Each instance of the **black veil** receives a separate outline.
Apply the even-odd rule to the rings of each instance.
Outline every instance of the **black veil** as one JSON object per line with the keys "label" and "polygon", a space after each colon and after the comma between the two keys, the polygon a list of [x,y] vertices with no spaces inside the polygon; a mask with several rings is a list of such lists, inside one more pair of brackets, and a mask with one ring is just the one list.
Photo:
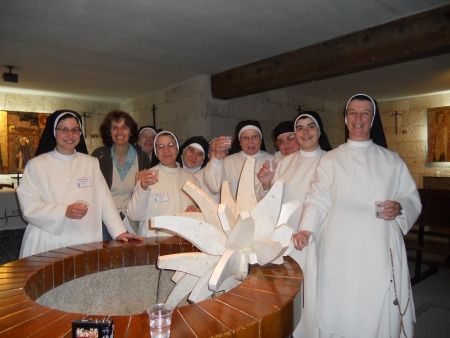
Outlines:
{"label": "black veil", "polygon": [[[56,147],[56,139],[54,135],[55,122],[60,121],[63,116],[67,115],[67,117],[74,117],[78,120],[81,130],[82,128],[82,121],[81,117],[77,112],[70,110],[57,110],[48,117],[36,151],[35,156],[51,151],[53,151]],[[76,151],[81,153],[88,154],[88,152],[83,133],[80,136],[80,143],[75,147]]]}

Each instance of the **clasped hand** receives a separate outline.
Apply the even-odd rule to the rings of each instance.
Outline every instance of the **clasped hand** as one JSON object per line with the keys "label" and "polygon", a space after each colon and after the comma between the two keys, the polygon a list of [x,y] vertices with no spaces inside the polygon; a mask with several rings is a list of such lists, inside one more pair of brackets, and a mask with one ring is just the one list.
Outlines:
{"label": "clasped hand", "polygon": [[402,207],[400,203],[396,201],[389,200],[385,200],[384,202],[384,206],[381,218],[385,220],[393,220],[402,213]]}
{"label": "clasped hand", "polygon": [[274,178],[276,166],[277,166],[277,162],[275,161],[270,162],[269,160],[266,160],[263,165],[258,172],[257,175],[258,180],[260,181],[262,185],[264,190],[269,190],[271,186],[273,178]]}
{"label": "clasped hand", "polygon": [[301,250],[308,245],[309,241],[309,239],[312,233],[310,231],[304,230],[302,230],[297,233],[293,235],[292,236],[293,243],[296,249]]}
{"label": "clasped hand", "polygon": [[75,202],[75,203],[68,205],[66,211],[65,215],[67,218],[74,219],[80,219],[84,217],[87,213],[89,207],[85,204],[80,202]]}

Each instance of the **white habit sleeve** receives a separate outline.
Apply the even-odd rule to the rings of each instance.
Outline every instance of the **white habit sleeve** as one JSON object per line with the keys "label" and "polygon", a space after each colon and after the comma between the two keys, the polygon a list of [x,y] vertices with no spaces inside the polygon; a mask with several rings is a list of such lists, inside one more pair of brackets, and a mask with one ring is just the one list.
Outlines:
{"label": "white habit sleeve", "polygon": [[397,186],[392,200],[399,202],[402,207],[402,214],[395,219],[404,235],[408,232],[415,223],[422,209],[420,198],[414,181],[405,163],[399,158],[397,160],[401,161],[400,170],[398,177]]}
{"label": "white habit sleeve", "polygon": [[204,182],[205,184],[213,194],[219,193],[221,189],[222,183],[224,179],[224,160],[220,160],[215,158],[211,158],[205,168],[204,175]]}
{"label": "white habit sleeve", "polygon": [[39,169],[35,167],[35,162],[30,161],[25,168],[23,177],[17,191],[18,198],[24,219],[42,230],[55,235],[61,235],[64,227],[64,220],[67,207],[65,204],[53,203],[48,203],[43,200],[41,196],[40,191],[45,188],[45,182],[42,182],[42,178],[39,174]]}
{"label": "white habit sleeve", "polygon": [[147,209],[149,206],[149,199],[151,195],[151,190],[146,190],[142,189],[140,185],[140,181],[138,181],[135,186],[132,196],[128,204],[127,209],[127,214],[130,219],[134,221],[146,221],[148,217],[147,213]]}

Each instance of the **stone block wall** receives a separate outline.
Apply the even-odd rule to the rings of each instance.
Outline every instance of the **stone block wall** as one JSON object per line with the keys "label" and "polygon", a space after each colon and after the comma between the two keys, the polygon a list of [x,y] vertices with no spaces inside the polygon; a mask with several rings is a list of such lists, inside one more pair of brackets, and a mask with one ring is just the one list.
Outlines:
{"label": "stone block wall", "polygon": [[140,125],[147,124],[153,124],[152,107],[154,103],[156,107],[156,127],[167,129],[176,133],[181,142],[194,135],[204,135],[207,139],[220,135],[232,135],[238,121],[246,119],[255,119],[261,122],[266,145],[269,151],[275,151],[271,136],[271,132],[275,125],[284,120],[292,120],[296,115],[299,104],[304,110],[317,110],[323,118],[324,124],[329,126],[327,132],[333,145],[337,145],[343,142],[344,136],[342,127],[343,123],[342,114],[335,114],[341,110],[341,105],[337,102],[323,100],[319,98],[302,96],[295,87],[262,93],[229,100],[220,100],[212,98],[211,93],[209,76],[199,76],[153,93],[149,93],[129,100],[121,104],[120,108],[133,114]]}
{"label": "stone block wall", "polygon": [[[389,148],[398,152],[406,163],[417,184],[420,189],[423,185],[423,176],[450,176],[450,163],[433,163],[431,164],[426,162],[427,154],[427,109],[437,107],[450,106],[450,93],[430,95],[379,102],[379,106],[383,124]],[[396,111],[401,114],[397,119],[397,133],[395,130],[395,116],[391,114]]]}
{"label": "stone block wall", "polygon": [[[262,125],[267,147],[269,151],[274,152],[275,151],[271,135],[273,128],[280,122],[286,120],[293,120],[298,112],[298,106],[301,106],[302,110],[314,110],[318,112],[322,118],[331,143],[335,146],[342,143],[344,138],[343,129],[343,117],[339,114],[340,106],[339,102],[323,100],[319,98],[304,96],[298,93],[297,88],[292,88],[282,89],[259,94],[251,95],[226,101],[219,102],[220,108],[215,110],[219,113],[213,116],[213,131],[214,135],[224,133],[233,134],[234,128],[237,122],[243,119],[256,119],[260,121]],[[213,104],[219,100],[211,99]]]}
{"label": "stone block wall", "polygon": [[[315,110],[321,115],[330,142],[334,148],[345,142],[344,133],[343,102],[303,95],[299,86],[276,90],[229,100],[212,99],[210,87],[210,77],[205,75],[187,80],[154,92],[144,94],[120,103],[105,102],[92,99],[9,93],[0,92],[0,110],[29,111],[49,113],[57,109],[68,108],[81,112],[89,112],[91,117],[87,118],[86,138],[89,152],[102,144],[98,129],[104,116],[108,111],[118,108],[128,112],[135,118],[139,125],[153,124],[152,105],[156,106],[156,127],[174,131],[182,142],[192,135],[202,135],[208,138],[223,134],[232,135],[237,122],[244,119],[256,119],[261,122],[268,151],[275,151],[270,132],[279,121],[291,120],[296,116],[299,105],[304,110]],[[450,105],[450,93],[407,98],[379,102],[381,115],[389,147],[398,152],[407,164],[418,186],[422,187],[422,176],[450,176],[450,168],[449,164],[431,165],[426,163],[427,139],[427,109],[437,107]],[[6,121],[3,127],[3,113],[0,112],[0,144],[3,154],[6,150]],[[397,119],[397,133],[395,133],[395,118],[391,115],[395,110],[402,114]]]}
{"label": "stone block wall", "polygon": [[153,121],[152,106],[155,105],[156,109],[155,119],[156,127],[172,131],[182,141],[193,135],[203,135],[209,138],[211,122],[206,113],[206,102],[205,98],[209,93],[209,77],[205,76],[199,76],[152,93],[148,93],[126,101],[120,104],[120,109],[128,112],[134,116],[139,125],[153,125]]}

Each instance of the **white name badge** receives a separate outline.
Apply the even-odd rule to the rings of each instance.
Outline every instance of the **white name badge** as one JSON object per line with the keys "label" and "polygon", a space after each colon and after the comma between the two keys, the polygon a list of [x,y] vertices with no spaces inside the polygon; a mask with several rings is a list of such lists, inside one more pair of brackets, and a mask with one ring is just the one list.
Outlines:
{"label": "white name badge", "polygon": [[156,192],[154,195],[154,201],[157,202],[165,202],[169,201],[169,197],[167,192]]}
{"label": "white name badge", "polygon": [[77,184],[79,188],[93,187],[92,186],[92,182],[90,178],[88,177],[82,177],[77,179]]}

